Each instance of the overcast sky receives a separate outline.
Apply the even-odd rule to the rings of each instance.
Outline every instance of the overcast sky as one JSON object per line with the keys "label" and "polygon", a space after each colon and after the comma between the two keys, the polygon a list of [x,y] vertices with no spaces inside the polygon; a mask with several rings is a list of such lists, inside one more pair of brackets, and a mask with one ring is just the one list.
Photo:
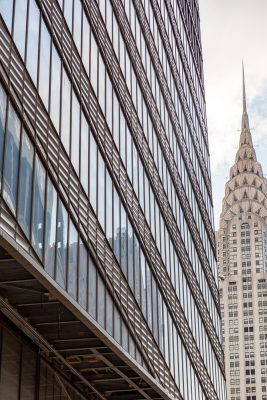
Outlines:
{"label": "overcast sky", "polygon": [[213,194],[215,213],[215,224],[217,228],[221,209],[221,202],[224,195],[224,186],[229,174],[229,168],[234,163],[235,155],[239,141],[242,109],[242,59],[244,60],[245,68],[248,111],[254,144],[258,159],[262,164],[264,171],[267,175],[267,0],[199,0],[203,51],[205,87],[207,107],[209,138],[213,186]]}

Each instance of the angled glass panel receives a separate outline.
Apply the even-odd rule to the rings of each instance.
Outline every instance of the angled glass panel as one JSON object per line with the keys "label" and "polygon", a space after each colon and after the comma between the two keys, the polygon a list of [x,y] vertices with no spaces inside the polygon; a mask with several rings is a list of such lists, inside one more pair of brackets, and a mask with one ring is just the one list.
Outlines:
{"label": "angled glass panel", "polygon": [[58,132],[59,132],[60,110],[60,94],[61,72],[61,61],[56,49],[55,46],[52,46],[51,75],[51,83],[50,106],[50,115],[53,123],[57,131]]}
{"label": "angled glass panel", "polygon": [[46,271],[50,276],[54,278],[55,274],[55,265],[56,243],[56,238],[57,216],[57,193],[49,177],[47,182],[46,203],[45,226],[45,263],[44,261]]}
{"label": "angled glass panel", "polygon": [[67,257],[67,251],[68,229],[68,214],[61,200],[58,201],[57,222],[57,246],[56,269],[56,280],[59,284],[61,286],[66,289],[66,279]]}
{"label": "angled glass panel", "polygon": [[[0,176],[2,179],[2,170],[3,154],[4,138],[5,132],[6,112],[6,94],[2,86],[0,84]],[[1,188],[1,184],[0,182],[0,186]]]}
{"label": "angled glass panel", "polygon": [[93,261],[89,255],[89,282],[88,301],[88,311],[91,316],[96,319],[96,308],[97,298],[96,294],[97,280],[97,274],[96,267]]}
{"label": "angled glass panel", "polygon": [[81,135],[80,156],[80,179],[84,189],[87,194],[88,194],[88,190],[89,168],[88,162],[89,164],[89,127],[83,112],[81,114]]}
{"label": "angled glass panel", "polygon": [[71,85],[68,77],[64,69],[62,71],[62,94],[61,115],[61,140],[68,154],[69,154],[70,146],[70,118],[71,112],[70,108],[71,104]]}
{"label": "angled glass panel", "polygon": [[33,157],[34,153],[33,146],[28,136],[25,131],[23,131],[22,138],[21,154],[20,165],[19,186],[18,209],[18,221],[27,237],[29,237],[30,231],[31,205],[32,197],[32,187],[33,165]]}
{"label": "angled glass panel", "polygon": [[24,0],[16,0],[15,5],[14,23],[14,27],[13,38],[18,49],[24,61],[25,49],[26,26],[27,16],[27,7],[28,1]]}
{"label": "angled glass panel", "polygon": [[40,16],[40,12],[39,8],[34,0],[29,0],[28,28],[27,37],[27,49],[26,62],[27,68],[35,85],[37,84],[37,74],[38,54],[39,32]]}
{"label": "angled glass panel", "polygon": [[9,31],[10,32],[11,32],[12,26],[13,5],[13,0],[1,0],[0,3],[0,14],[3,18],[6,24]]}
{"label": "angled glass panel", "polygon": [[4,176],[4,180],[3,195],[4,199],[7,203],[11,210],[15,213],[16,207],[17,188],[18,174],[19,156],[20,134],[20,130],[21,124],[19,119],[15,111],[10,104],[8,115],[8,122],[5,149]]}
{"label": "angled glass panel", "polygon": [[38,156],[37,155],[35,159],[34,172],[34,182],[33,205],[33,209],[32,232],[32,241],[34,249],[41,259],[43,258],[43,253],[44,231],[44,215],[45,193],[45,183],[46,173],[44,168]]}
{"label": "angled glass panel", "polygon": [[73,89],[72,92],[72,105],[71,110],[72,114],[71,123],[72,121],[71,128],[71,161],[78,176],[79,174],[80,142],[80,105]]}
{"label": "angled glass panel", "polygon": [[78,272],[78,232],[70,218],[69,225],[69,230],[68,253],[68,275],[67,290],[70,295],[75,299],[77,299],[77,294]]}
{"label": "angled glass panel", "polygon": [[103,229],[105,229],[105,164],[103,159],[99,151],[98,152],[98,180],[97,178],[98,184],[98,210],[97,208],[98,219]]}
{"label": "angled glass panel", "polygon": [[113,214],[113,200],[112,185],[112,181],[109,173],[106,173],[106,236],[111,246],[112,246],[113,230],[112,218]]}
{"label": "angled glass panel", "polygon": [[95,140],[91,134],[90,136],[90,159],[89,180],[89,196],[90,202],[92,206],[96,213],[97,185],[97,148]]}
{"label": "angled glass panel", "polygon": [[51,41],[51,37],[43,20],[42,19],[41,32],[40,52],[39,69],[39,92],[45,106],[48,110],[49,90],[50,67],[50,59]]}
{"label": "angled glass panel", "polygon": [[87,308],[87,304],[88,282],[88,254],[87,249],[83,241],[80,238],[79,251],[79,271],[78,276],[79,282],[78,301],[81,306],[85,309]]}

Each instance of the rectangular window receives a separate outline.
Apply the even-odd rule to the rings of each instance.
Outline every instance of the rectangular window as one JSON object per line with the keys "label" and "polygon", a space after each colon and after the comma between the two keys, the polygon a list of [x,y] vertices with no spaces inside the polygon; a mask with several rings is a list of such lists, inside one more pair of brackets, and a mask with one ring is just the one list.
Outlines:
{"label": "rectangular window", "polygon": [[18,173],[19,157],[20,135],[20,129],[21,125],[19,119],[12,106],[10,105],[9,109],[8,118],[8,122],[5,149],[4,176],[4,182],[3,195],[4,199],[7,203],[13,213],[15,213],[16,207],[17,187]]}
{"label": "rectangular window", "polygon": [[22,138],[21,154],[20,165],[19,188],[18,207],[18,221],[27,237],[29,238],[30,230],[31,207],[32,193],[32,186],[33,164],[33,146],[28,136],[25,131],[23,131]]}

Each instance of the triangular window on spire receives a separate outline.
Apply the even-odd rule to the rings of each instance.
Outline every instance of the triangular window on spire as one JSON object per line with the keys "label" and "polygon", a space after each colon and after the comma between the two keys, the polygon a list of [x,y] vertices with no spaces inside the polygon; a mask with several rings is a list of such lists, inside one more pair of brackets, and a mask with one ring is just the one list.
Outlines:
{"label": "triangular window on spire", "polygon": [[246,177],[244,177],[243,184],[246,185],[248,184]]}
{"label": "triangular window on spire", "polygon": [[248,198],[247,192],[245,190],[244,193],[243,198]]}

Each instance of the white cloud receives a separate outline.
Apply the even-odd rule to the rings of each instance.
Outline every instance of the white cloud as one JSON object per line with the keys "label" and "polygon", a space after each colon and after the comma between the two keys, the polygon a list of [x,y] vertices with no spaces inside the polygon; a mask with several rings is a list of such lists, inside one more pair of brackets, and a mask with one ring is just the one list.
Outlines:
{"label": "white cloud", "polygon": [[235,155],[239,140],[242,108],[242,86],[241,63],[243,58],[245,63],[246,85],[250,126],[254,128],[252,133],[258,158],[267,173],[267,144],[267,53],[266,49],[267,29],[266,19],[267,11],[267,2],[263,0],[199,0],[202,38],[206,98],[212,173],[215,213],[215,222],[217,226],[226,179],[229,173],[229,168],[234,162]]}

